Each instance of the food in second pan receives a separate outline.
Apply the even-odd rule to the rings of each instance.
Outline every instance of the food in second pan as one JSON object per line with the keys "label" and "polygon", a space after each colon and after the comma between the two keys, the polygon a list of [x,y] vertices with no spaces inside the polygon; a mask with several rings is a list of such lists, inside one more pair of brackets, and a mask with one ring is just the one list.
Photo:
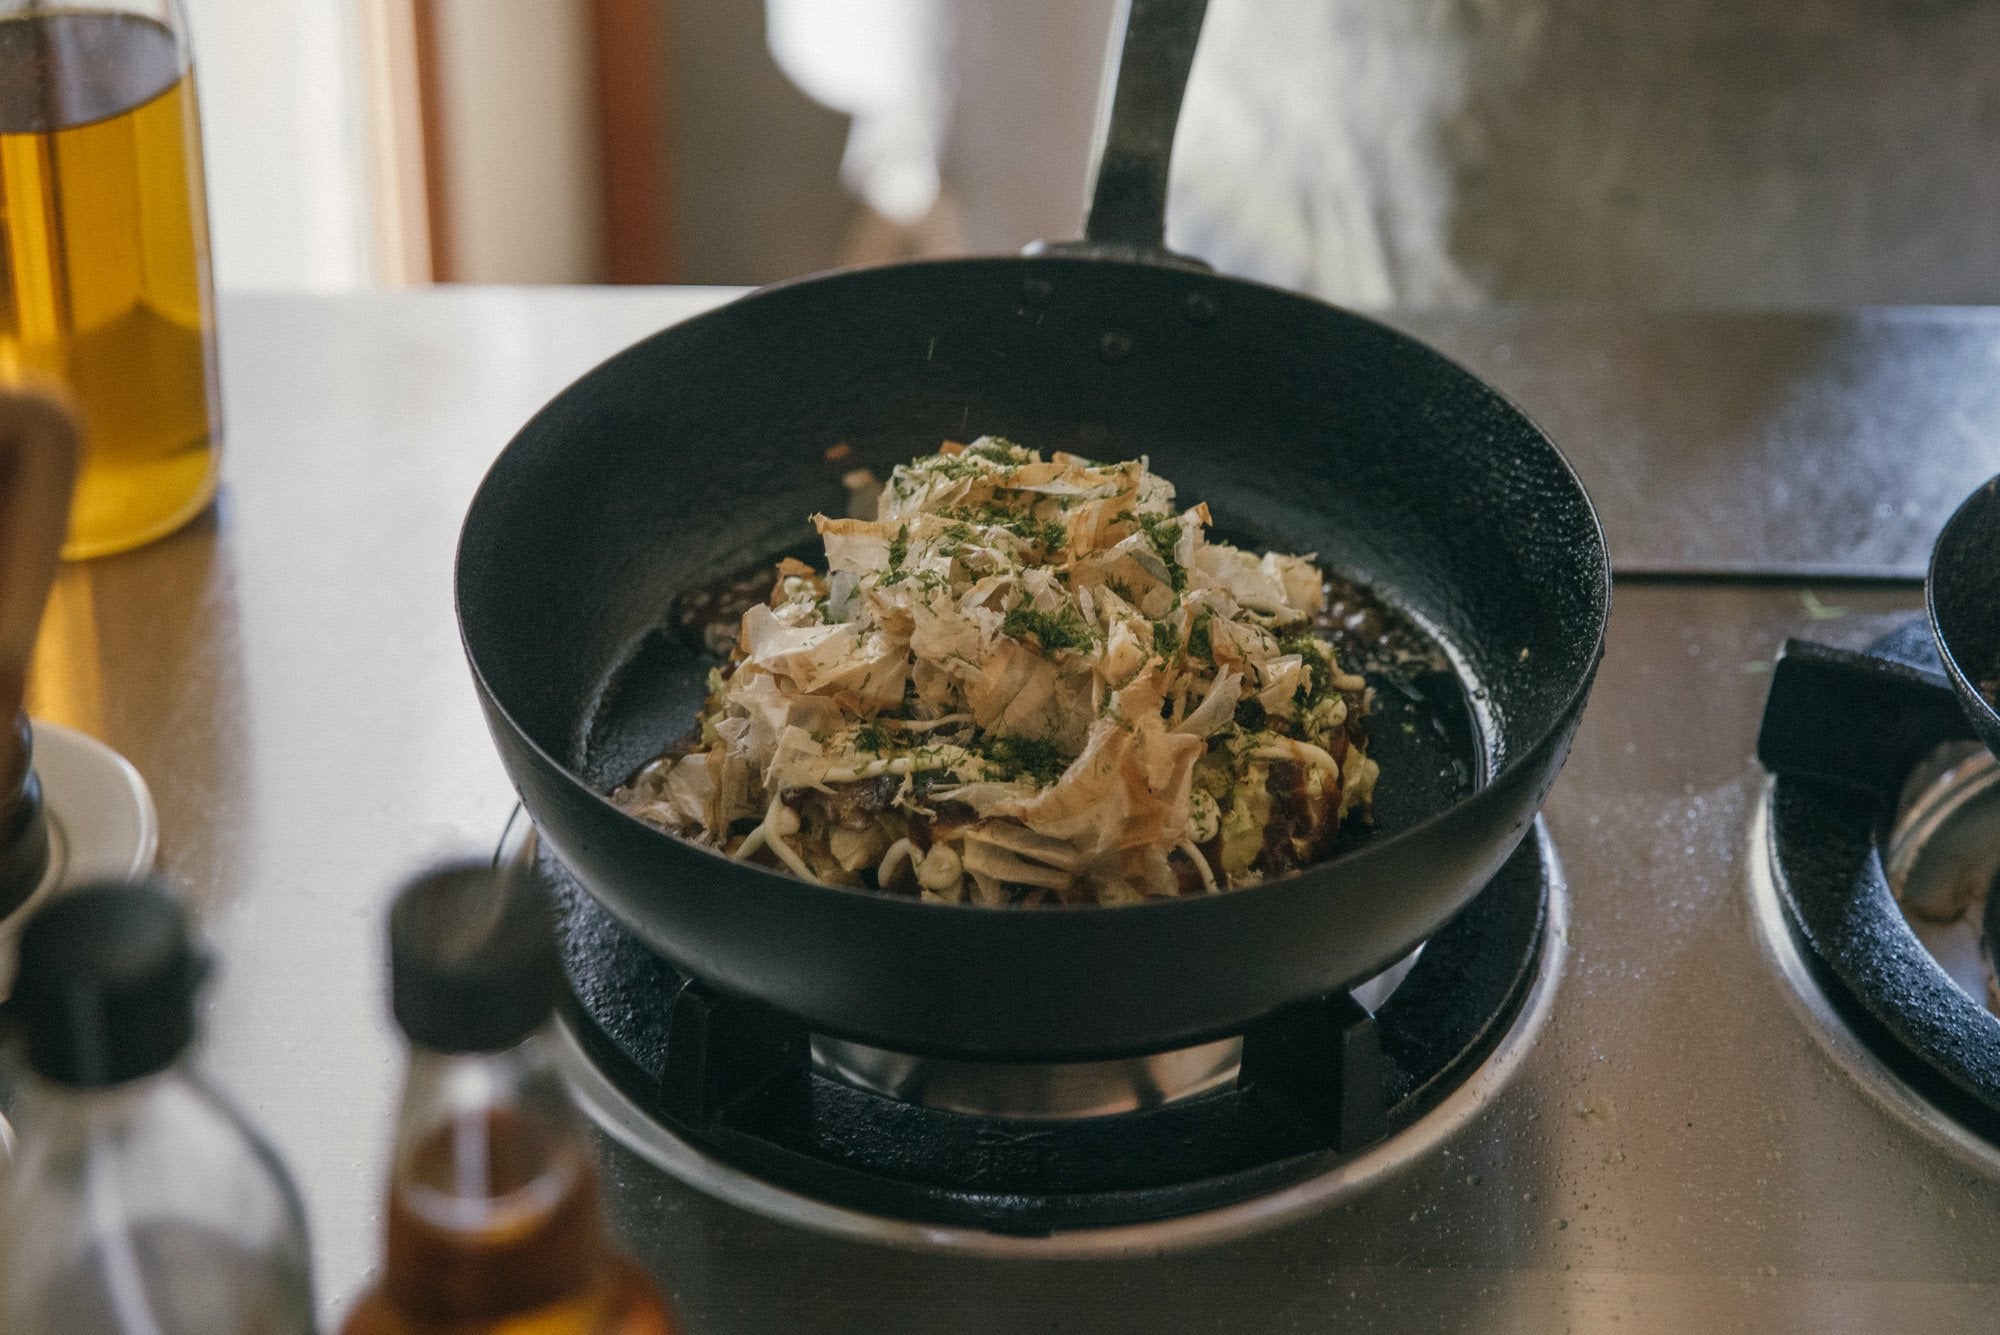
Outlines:
{"label": "food in second pan", "polygon": [[769,598],[744,611],[729,665],[714,672],[698,735],[649,765],[612,796],[624,809],[670,831],[812,880],[978,904],[1120,902],[1236,888],[1304,865],[1328,853],[1342,820],[1366,818],[1379,767],[1366,755],[1367,686],[1311,627],[1325,600],[1321,575],[1309,557],[1252,553],[1205,538],[1206,505],[1176,511],[1173,486],[1138,461],[1102,464],[987,437],[896,468],[872,520],[815,517],[829,569],[786,559]]}

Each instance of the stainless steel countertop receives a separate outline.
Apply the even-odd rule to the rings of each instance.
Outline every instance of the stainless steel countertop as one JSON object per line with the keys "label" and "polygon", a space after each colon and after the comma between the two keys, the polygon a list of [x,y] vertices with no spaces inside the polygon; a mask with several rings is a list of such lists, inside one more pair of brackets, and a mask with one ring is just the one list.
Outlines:
{"label": "stainless steel countertop", "polygon": [[[1914,584],[1856,587],[1657,578],[1618,587],[1608,661],[1548,816],[1573,892],[1571,954],[1549,1027],[1498,1104],[1442,1154],[1356,1201],[1265,1237],[1159,1260],[1018,1264],[910,1254],[795,1232],[702,1197],[607,1145],[607,1180],[619,1229],[685,1306],[693,1330],[1594,1330],[1991,1328],[2000,1291],[2000,1179],[1921,1137],[1861,1093],[1800,1025],[1752,937],[1745,887],[1761,669],[1788,631],[1857,644],[1918,603]],[[223,962],[208,1005],[207,1065],[265,1127],[295,1169],[308,1201],[323,1310],[330,1325],[371,1270],[398,1057],[382,998],[379,914],[393,885],[430,857],[490,852],[513,802],[473,701],[451,614],[450,567],[458,521],[485,465],[523,419],[578,372],[635,338],[727,295],[693,291],[468,289],[361,297],[226,297],[221,310],[228,434],[223,498],[214,516],[149,549],[66,569],[45,637],[36,712],[105,737],[141,767],[160,799],[163,869],[197,901]],[[1841,316],[1640,315],[1554,309],[1395,318],[1489,374],[1550,428],[1586,476],[1626,574],[1784,567],[1914,575],[1951,504],[2000,464],[2000,312],[1883,311]]]}
{"label": "stainless steel countertop", "polygon": [[1451,354],[1498,386],[1542,424],[1572,459],[1603,518],[1622,573],[1787,573],[1922,579],[1935,535],[1959,501],[2000,468],[2000,310],[1984,308],[1882,308],[1843,313],[1717,314],[1526,306],[1467,315],[1411,314],[1389,320]]}

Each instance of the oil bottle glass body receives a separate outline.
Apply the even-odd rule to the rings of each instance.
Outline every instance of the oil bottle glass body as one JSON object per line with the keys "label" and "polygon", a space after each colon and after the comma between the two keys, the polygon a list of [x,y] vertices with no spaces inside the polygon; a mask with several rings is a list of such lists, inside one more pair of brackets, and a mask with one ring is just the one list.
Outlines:
{"label": "oil bottle glass body", "polygon": [[133,547],[173,530],[203,510],[214,492],[220,429],[205,188],[194,76],[180,0],[0,0],[0,380],[43,380],[65,386],[80,410],[87,436],[63,555],[83,558]]}
{"label": "oil bottle glass body", "polygon": [[275,1156],[233,1108],[182,1065],[110,1088],[79,1088],[34,1080],[25,1093],[19,1121],[21,1139],[0,1222],[0,1329],[14,1335],[305,1335],[314,1330],[305,1229],[299,1199]]}

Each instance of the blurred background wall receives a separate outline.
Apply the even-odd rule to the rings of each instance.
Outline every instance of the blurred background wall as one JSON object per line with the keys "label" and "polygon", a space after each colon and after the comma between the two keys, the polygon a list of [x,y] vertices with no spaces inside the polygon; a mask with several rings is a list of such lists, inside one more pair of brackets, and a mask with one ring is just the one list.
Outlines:
{"label": "blurred background wall", "polygon": [[827,267],[834,263],[854,205],[837,175],[849,118],[809,100],[777,67],[766,42],[765,0],[665,0],[661,7],[670,32],[667,75],[674,183],[672,231],[679,279],[702,283],[757,283]]}
{"label": "blurred background wall", "polygon": [[[336,290],[432,281],[759,283],[842,264],[966,250],[1011,251],[1034,239],[1074,236],[1080,227],[1101,71],[1118,0],[910,0],[903,8],[940,27],[949,86],[935,117],[936,197],[915,216],[885,216],[844,169],[857,119],[848,108],[815,101],[773,56],[769,16],[789,8],[792,29],[839,82],[881,72],[899,31],[898,0],[571,0],[188,0],[201,91],[218,283],[227,288]],[[888,34],[856,46],[852,33]]]}
{"label": "blurred background wall", "polygon": [[186,0],[194,38],[211,208],[212,245],[218,282],[231,287],[337,290],[375,284],[381,276],[373,223],[376,198],[368,156],[361,29],[353,6],[316,0]]}
{"label": "blurred background wall", "polygon": [[424,139],[424,152],[432,156],[430,186],[444,197],[431,205],[433,263],[439,277],[476,282],[595,282],[605,276],[604,184],[597,88],[596,7],[567,0],[433,0],[414,9],[425,28],[419,33],[420,77],[435,84],[422,110],[436,120]]}
{"label": "blurred background wall", "polygon": [[[1729,307],[2000,301],[2000,0],[1661,0],[1211,0],[1174,165],[1169,242],[1233,272],[1355,305],[1454,306],[1504,300],[1576,300]],[[209,151],[217,267],[224,287],[347,288],[433,281],[758,283],[838,265],[965,251],[998,252],[1079,232],[1104,59],[1120,0],[191,0]]]}

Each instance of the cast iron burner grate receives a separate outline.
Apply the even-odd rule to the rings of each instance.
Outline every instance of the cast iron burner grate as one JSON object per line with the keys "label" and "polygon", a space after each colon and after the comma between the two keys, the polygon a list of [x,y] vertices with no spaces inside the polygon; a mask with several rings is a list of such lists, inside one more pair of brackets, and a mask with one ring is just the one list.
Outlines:
{"label": "cast iron burner grate", "polygon": [[986,1116],[923,1106],[844,1083],[811,1064],[804,1026],[761,1005],[726,996],[678,972],[628,934],[544,849],[535,856],[556,891],[563,953],[573,993],[569,1019],[588,1055],[621,1093],[689,1146],[786,1192],[874,1216],[1027,1237],[1176,1218],[1260,1197],[1328,1172],[1415,1122],[1473,1073],[1510,1027],[1535,975],[1556,866],[1538,827],[1473,902],[1427,943],[1405,979],[1374,1014],[1344,993],[1313,1000],[1257,1023],[1244,1036],[1242,1068],[1232,1087],[1141,1110],[1062,1121]]}
{"label": "cast iron burner grate", "polygon": [[[1889,886],[1882,855],[1893,809],[1884,795],[1897,792],[1914,766],[1902,765],[1899,773],[1883,773],[1878,792],[1785,775],[1772,782],[1767,809],[1772,880],[1787,932],[1816,988],[1854,1037],[1917,1096],[1992,1146],[2000,1147],[2000,1022],[1952,979],[1913,932]],[[1893,682],[1882,700],[1884,728],[1905,732],[1897,749],[1915,758],[1968,733],[1955,711],[1920,703],[1901,708]],[[1940,661],[1925,620],[1921,616],[1872,644],[1867,652],[1889,663],[1940,669]]]}

